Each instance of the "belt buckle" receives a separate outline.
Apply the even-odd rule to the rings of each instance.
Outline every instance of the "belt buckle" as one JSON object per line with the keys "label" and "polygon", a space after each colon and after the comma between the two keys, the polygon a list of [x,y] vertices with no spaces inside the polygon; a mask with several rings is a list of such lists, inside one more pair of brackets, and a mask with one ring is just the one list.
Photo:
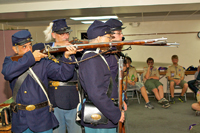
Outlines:
{"label": "belt buckle", "polygon": [[59,86],[60,82],[59,84],[59,81],[53,81],[52,84],[52,86],[56,87]]}
{"label": "belt buckle", "polygon": [[36,106],[35,108],[35,105],[28,105],[27,107],[26,105],[26,110],[29,111],[35,110]]}

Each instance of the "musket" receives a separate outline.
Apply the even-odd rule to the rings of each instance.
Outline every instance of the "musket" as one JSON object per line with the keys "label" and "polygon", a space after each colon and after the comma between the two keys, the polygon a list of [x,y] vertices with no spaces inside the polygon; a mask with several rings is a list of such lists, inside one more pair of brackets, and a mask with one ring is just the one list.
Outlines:
{"label": "musket", "polygon": [[[122,88],[119,89],[121,89],[124,90],[124,96],[126,99],[129,100],[127,99],[128,72],[129,71],[127,67],[126,73],[125,72],[123,72],[122,82],[124,78],[125,77],[126,80],[125,80],[125,85],[122,85]],[[125,126],[126,124],[125,123],[126,123],[126,121],[122,124],[122,133],[126,133]],[[126,65],[126,64],[123,64],[123,65]],[[126,59],[124,58],[125,61]],[[126,57],[126,56],[125,56]],[[124,63],[124,62],[123,62]],[[121,64],[120,64],[121,65]],[[123,69],[123,68],[122,68]]]}
{"label": "musket", "polygon": [[[118,100],[119,103],[118,103],[120,111],[123,111],[123,108],[122,103],[123,105],[122,96],[122,92],[123,86],[122,88],[123,82],[123,60],[121,56],[120,59],[118,61],[118,93],[119,97],[118,95],[119,102]],[[124,123],[120,122],[118,124],[118,133],[122,133],[123,132],[122,128],[122,124]]]}
{"label": "musket", "polygon": [[[118,46],[129,45],[146,46],[167,46],[169,45],[166,40],[168,39],[166,38],[157,38],[159,39],[154,39],[138,40],[125,41],[113,42],[109,42],[97,43],[81,44],[75,45],[77,44],[72,45],[62,46],[57,46],[53,47],[46,45],[45,45],[43,50],[41,50],[41,53],[47,54],[48,53],[56,53],[63,52],[67,50],[66,47],[69,46],[73,46],[78,49],[89,49],[98,48],[107,47]],[[17,56],[13,56],[10,58],[14,61],[19,61],[17,60],[23,56],[18,55]]]}

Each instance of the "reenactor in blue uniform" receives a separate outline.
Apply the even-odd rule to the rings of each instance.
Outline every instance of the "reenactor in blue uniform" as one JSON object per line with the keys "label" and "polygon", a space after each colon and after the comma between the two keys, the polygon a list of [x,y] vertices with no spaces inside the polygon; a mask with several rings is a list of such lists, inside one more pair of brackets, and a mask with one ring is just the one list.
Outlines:
{"label": "reenactor in blue uniform", "polygon": [[196,116],[199,116],[200,114],[200,91],[198,90],[196,94],[196,96],[197,102],[192,104],[192,106],[191,104],[192,109],[196,111]]}
{"label": "reenactor in blue uniform", "polygon": [[[48,94],[50,98],[50,100],[53,105],[54,109],[54,113],[59,122],[59,127],[53,130],[54,133],[62,133],[66,132],[66,126],[67,128],[68,133],[81,133],[81,127],[75,123],[75,121],[77,109],[76,109],[79,102],[78,92],[76,88],[77,80],[77,74],[74,68],[74,75],[71,79],[64,81],[66,82],[54,81],[50,80],[49,83],[49,89]],[[55,46],[60,45],[73,45],[69,43],[69,37],[70,33],[72,30],[67,25],[65,19],[58,19],[50,23],[50,24],[44,32],[45,33],[46,41],[50,41],[52,37],[53,38],[55,39],[55,42],[47,43],[45,45]],[[63,59],[61,58],[63,53],[55,53],[57,54],[52,54],[58,59],[53,61],[60,63],[59,62],[59,60]],[[34,49],[40,49],[40,50],[44,48],[44,45],[38,44],[33,45]],[[77,53],[75,58],[79,59],[81,55]],[[76,69],[78,69],[78,67],[76,64]]]}
{"label": "reenactor in blue uniform", "polygon": [[[44,85],[48,87],[48,78],[54,80],[64,81],[68,80],[73,76],[73,72],[75,65],[69,65],[62,63],[60,65],[51,60],[47,59],[47,55],[42,53],[38,50],[32,52],[32,45],[31,41],[32,41],[30,32],[26,30],[22,30],[12,35],[13,51],[19,55],[23,55],[24,56],[17,61],[12,61],[10,56],[5,58],[3,65],[2,73],[4,76],[4,78],[10,82],[10,86],[12,90],[14,96],[17,92],[16,99],[16,104],[12,107],[16,107],[13,113],[12,118],[12,131],[16,133],[31,133],[35,132],[46,133],[52,133],[53,129],[58,126],[58,122],[55,116],[50,107],[47,96],[45,96],[46,92],[42,90],[40,86],[32,76],[31,73],[27,75],[21,85],[17,84],[20,86],[19,90],[15,93],[15,86],[16,82],[18,83],[19,78],[31,67],[33,71]],[[72,55],[72,60],[69,60],[70,55],[76,53],[76,49],[73,47],[67,47],[68,51],[65,52],[62,60],[66,62],[74,61],[74,57]]]}
{"label": "reenactor in blue uniform", "polygon": [[[113,98],[118,98],[118,81],[117,77],[118,71],[118,62],[120,54],[120,52],[116,52],[118,53],[112,53],[106,56],[109,56],[106,59],[110,68],[111,73],[113,82],[113,92],[111,96]],[[109,26],[112,34],[112,40],[110,41],[122,41],[123,35],[122,30],[126,28],[121,26],[123,26],[122,22],[118,21],[120,20],[114,19],[109,19],[105,24]],[[122,49],[121,45],[120,47],[114,47],[111,49],[115,50],[116,49],[120,50]],[[127,106],[125,102],[123,102],[124,107],[125,111],[127,110]]]}
{"label": "reenactor in blue uniform", "polygon": [[[100,111],[108,120],[108,124],[96,124],[94,125],[83,121],[84,111],[84,105],[82,108],[82,119],[81,123],[85,128],[85,132],[88,133],[105,133],[103,132],[110,133],[116,133],[116,128],[119,121],[123,122],[124,120],[124,113],[120,111],[118,107],[114,105],[113,100],[112,102],[111,97],[108,97],[107,92],[110,84],[111,74],[109,66],[106,60],[107,56],[103,54],[102,56],[97,56],[80,63],[79,68],[80,82],[88,98]],[[111,36],[108,31],[110,30],[110,27],[101,21],[95,20],[88,29],[87,31],[87,35],[90,43],[110,42],[111,40]],[[87,58],[95,55],[100,52],[108,50],[110,48],[102,48],[98,49],[99,48],[95,49],[86,50],[83,55],[82,60],[87,59]]]}

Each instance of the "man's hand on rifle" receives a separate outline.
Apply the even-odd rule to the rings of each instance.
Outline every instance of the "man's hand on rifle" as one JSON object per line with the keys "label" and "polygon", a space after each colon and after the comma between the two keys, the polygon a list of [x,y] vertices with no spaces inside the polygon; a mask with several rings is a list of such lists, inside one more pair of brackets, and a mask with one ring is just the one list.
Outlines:
{"label": "man's hand on rifle", "polygon": [[125,119],[124,111],[121,111],[121,116],[119,122],[122,122],[123,123]]}
{"label": "man's hand on rifle", "polygon": [[47,55],[40,52],[40,50],[36,50],[32,53],[35,59],[35,61],[40,61],[42,57],[43,58],[48,56]]}
{"label": "man's hand on rifle", "polygon": [[[55,46],[64,46],[75,45],[77,44],[72,44],[68,41],[63,41],[59,42],[55,42]],[[77,52],[83,51],[83,49],[77,49]]]}
{"label": "man's hand on rifle", "polygon": [[75,54],[76,54],[77,51],[75,47],[71,46],[68,46],[66,47],[67,51],[65,53],[65,58],[69,58],[70,55]]}

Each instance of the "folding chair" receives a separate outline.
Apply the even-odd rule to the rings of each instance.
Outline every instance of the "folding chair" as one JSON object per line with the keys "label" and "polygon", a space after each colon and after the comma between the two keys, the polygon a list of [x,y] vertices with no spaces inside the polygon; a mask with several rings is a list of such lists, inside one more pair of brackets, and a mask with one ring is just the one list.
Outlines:
{"label": "folding chair", "polygon": [[[140,100],[141,96],[139,96],[138,91],[138,89],[141,89],[136,86],[133,86],[130,88],[129,89],[127,84],[127,91],[126,89],[127,95],[127,97],[130,99],[137,99],[139,104],[140,104]],[[138,82],[140,79],[139,74],[137,74],[138,78]],[[134,98],[134,92],[136,94],[136,98]]]}
{"label": "folding chair", "polygon": [[[169,102],[171,97],[170,88],[170,84],[168,79],[166,76],[167,80],[167,92],[166,92],[168,96]],[[175,90],[180,90],[181,89],[182,91],[182,87],[178,85],[175,85],[174,90],[174,98],[176,96],[180,96],[180,92],[178,95],[176,91],[175,93]],[[186,101],[187,101],[186,94],[187,93],[184,94],[185,100]]]}

